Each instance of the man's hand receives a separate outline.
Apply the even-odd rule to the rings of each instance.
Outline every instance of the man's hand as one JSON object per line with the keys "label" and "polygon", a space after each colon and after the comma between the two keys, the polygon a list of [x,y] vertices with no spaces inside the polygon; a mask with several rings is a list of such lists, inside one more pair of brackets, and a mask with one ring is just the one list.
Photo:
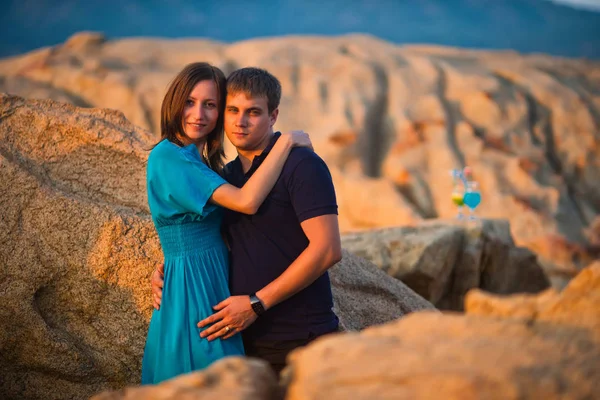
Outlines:
{"label": "man's hand", "polygon": [[159,310],[160,308],[162,297],[162,292],[164,281],[164,264],[160,263],[153,272],[151,279],[151,283],[153,298],[153,305],[156,310]]}
{"label": "man's hand", "polygon": [[197,326],[200,328],[210,325],[212,325],[200,333],[200,336],[211,341],[218,338],[227,339],[247,328],[257,319],[257,315],[252,309],[249,296],[245,295],[241,296],[231,296],[212,308],[218,312],[199,322]]}

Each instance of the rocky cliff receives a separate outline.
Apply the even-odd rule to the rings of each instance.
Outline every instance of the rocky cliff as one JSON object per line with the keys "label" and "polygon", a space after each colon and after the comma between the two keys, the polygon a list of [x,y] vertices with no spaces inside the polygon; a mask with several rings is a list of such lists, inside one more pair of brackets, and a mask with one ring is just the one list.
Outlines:
{"label": "rocky cliff", "polygon": [[[50,392],[54,398],[82,398],[110,388],[119,388],[139,382],[141,361],[151,309],[149,278],[155,264],[162,260],[160,245],[145,204],[145,164],[152,141],[147,132],[130,124],[119,111],[80,108],[50,100],[29,100],[0,94],[0,293],[0,319],[5,321],[0,328],[0,399],[45,399]],[[335,308],[344,330],[360,330],[372,325],[388,322],[414,311],[434,308],[431,304],[400,281],[391,277],[372,264],[345,251],[343,260],[331,270]]]}
{"label": "rocky cliff", "polygon": [[412,224],[428,218],[450,218],[456,213],[450,200],[449,169],[470,165],[481,186],[483,201],[478,211],[483,217],[509,220],[515,242],[538,253],[544,267],[571,276],[598,256],[600,243],[600,149],[600,65],[596,62],[535,55],[523,56],[513,52],[487,52],[435,47],[401,47],[366,36],[270,38],[227,44],[205,40],[179,40],[145,39],[108,40],[100,34],[82,32],[63,44],[0,61],[0,91],[38,98],[50,98],[84,107],[119,109],[134,124],[157,134],[161,99],[169,81],[187,63],[204,59],[219,66],[227,73],[239,67],[253,65],[266,68],[279,77],[284,87],[278,129],[301,128],[311,133],[317,150],[332,169],[340,205],[340,223],[343,231]]}
{"label": "rocky cliff", "polygon": [[[150,133],[133,125],[118,111],[84,108],[50,100],[28,100],[15,96],[0,95],[0,221],[0,305],[0,318],[6,322],[0,330],[0,392],[7,398],[40,398],[51,391],[61,398],[80,398],[107,389],[116,389],[139,382],[140,366],[148,320],[151,312],[149,276],[156,262],[161,261],[160,247],[145,202],[145,164],[153,139]],[[344,330],[355,331],[390,322],[415,311],[434,310],[433,302],[441,308],[460,310],[468,289],[485,289],[496,293],[535,292],[548,287],[548,281],[532,252],[514,246],[507,221],[487,221],[478,229],[438,220],[413,226],[344,235],[344,259],[331,269],[335,308]],[[245,364],[234,364],[230,369],[246,371]]]}

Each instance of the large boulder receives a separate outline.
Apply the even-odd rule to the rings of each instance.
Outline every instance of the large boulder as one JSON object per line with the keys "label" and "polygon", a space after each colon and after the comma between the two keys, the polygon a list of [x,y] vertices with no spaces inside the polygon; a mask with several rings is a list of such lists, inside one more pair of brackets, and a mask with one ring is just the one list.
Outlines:
{"label": "large boulder", "polygon": [[26,101],[22,98],[0,96],[0,199],[0,282],[0,318],[9,322],[0,328],[0,392],[10,398],[40,398],[51,392],[62,398],[80,398],[103,389],[118,388],[138,380],[145,335],[150,314],[148,285],[153,263],[161,259],[160,247],[145,205],[144,147],[149,144],[146,132],[130,124],[120,112],[94,109],[79,109],[71,105],[49,101]]}
{"label": "large boulder", "polygon": [[306,348],[294,351],[290,356],[288,374],[290,381],[286,400],[331,399],[475,399],[596,399],[600,390],[600,263],[583,270],[560,294],[552,289],[540,295],[491,296],[475,290],[467,297],[467,316],[426,312],[416,313],[394,322],[355,333],[340,334],[320,339]]}
{"label": "large boulder", "polygon": [[340,329],[344,331],[358,331],[370,326],[392,321],[412,312],[426,310],[435,310],[434,306],[398,279],[390,279],[390,276],[381,271],[372,263],[360,257],[356,256],[344,249],[342,261],[330,268],[330,276],[334,301],[334,309],[340,320]]}
{"label": "large boulder", "polygon": [[[487,220],[465,223],[453,221],[432,220],[417,225],[382,229],[342,235],[342,246],[357,255],[371,261],[383,271],[405,283],[412,289],[441,309],[462,310],[466,293],[471,289],[478,288],[494,293],[505,294],[525,292],[538,292],[549,287],[549,281],[537,260],[536,255],[524,248],[517,247],[512,239],[508,222],[504,220]],[[564,282],[554,276],[557,286]]]}
{"label": "large boulder", "polygon": [[279,77],[284,87],[277,128],[284,130],[300,128],[310,132],[316,149],[324,158],[334,175],[340,209],[340,227],[344,232],[416,223],[425,218],[449,218],[456,212],[450,200],[451,185],[449,169],[470,165],[481,184],[483,201],[477,212],[485,218],[507,219],[516,244],[537,252],[545,268],[568,278],[600,255],[600,251],[589,228],[600,211],[600,161],[599,62],[545,56],[436,47],[397,46],[369,36],[263,38],[230,44],[198,39],[176,40],[137,38],[111,40],[90,32],[75,35],[65,43],[0,61],[0,90],[28,97],[51,98],[87,107],[120,109],[132,123],[158,134],[160,104],[168,83],[186,63],[203,60],[221,67],[227,73],[240,66],[254,65],[266,68]]}
{"label": "large boulder", "polygon": [[[149,133],[129,123],[120,112],[100,109],[84,109],[48,100],[27,100],[14,96],[0,95],[0,231],[0,318],[5,321],[0,328],[0,398],[42,399],[50,392],[56,398],[83,398],[103,390],[118,389],[139,382],[142,355],[151,309],[149,278],[155,264],[162,259],[159,243],[146,206],[145,163],[152,142]],[[344,260],[331,270],[336,310],[345,330],[356,330],[390,321],[416,310],[433,309],[432,305],[399,281],[385,274],[369,262],[344,252]]]}
{"label": "large boulder", "polygon": [[93,396],[91,400],[148,400],[152,399],[171,400],[276,400],[281,398],[281,391],[274,372],[266,362],[261,360],[238,357],[229,357],[218,361],[202,371],[183,375],[157,385],[147,385],[139,387],[130,387],[115,391],[109,391]]}

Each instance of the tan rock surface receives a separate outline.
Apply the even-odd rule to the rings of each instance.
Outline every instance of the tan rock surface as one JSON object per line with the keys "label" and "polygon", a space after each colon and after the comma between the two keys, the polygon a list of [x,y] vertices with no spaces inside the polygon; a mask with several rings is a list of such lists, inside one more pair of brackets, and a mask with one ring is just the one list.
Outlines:
{"label": "tan rock surface", "polygon": [[400,280],[440,309],[462,310],[466,293],[471,289],[478,288],[494,293],[505,294],[525,292],[535,293],[547,288],[549,282],[535,255],[525,248],[516,247],[510,233],[510,228],[506,220],[484,220],[477,224],[472,223],[462,224],[452,220],[446,221],[433,220],[425,222],[415,227],[396,227],[342,235],[342,246],[349,251],[372,262],[388,274]]}
{"label": "tan rock surface", "polygon": [[200,40],[127,39],[110,41],[95,33],[82,33],[59,45],[0,61],[0,90],[28,97],[48,97],[82,106],[106,107],[121,110],[131,122],[156,133],[158,128],[160,103],[168,82],[187,63],[204,59],[229,71],[241,66],[256,65],[269,69],[281,79],[284,90],[277,129],[301,128],[311,133],[317,150],[332,169],[340,203],[340,225],[344,231],[417,223],[421,218],[450,217],[456,212],[449,199],[450,192],[449,169],[469,164],[480,182],[483,198],[479,213],[486,218],[508,219],[517,245],[536,250],[545,269],[567,276],[564,271],[576,271],[600,255],[599,248],[586,233],[600,211],[600,97],[600,65],[596,62],[535,55],[524,56],[511,52],[488,52],[426,46],[397,46],[366,36],[269,38],[229,44]]}
{"label": "tan rock surface", "polygon": [[560,294],[548,292],[536,297],[509,296],[505,298],[490,298],[479,292],[469,295],[466,316],[436,314],[425,312],[412,314],[398,321],[352,334],[340,334],[319,340],[307,348],[295,351],[290,357],[290,384],[286,400],[324,399],[467,399],[596,399],[600,389],[600,263],[583,270]]}
{"label": "tan rock surface", "polygon": [[469,292],[465,302],[466,314],[499,317],[508,317],[522,319],[526,321],[534,320],[543,322],[556,323],[587,328],[592,336],[600,340],[600,284],[600,262],[595,262],[578,274],[561,293],[551,289],[537,296],[525,295],[518,295],[507,297],[494,295],[476,290]]}
{"label": "tan rock surface", "polygon": [[[149,278],[155,263],[162,259],[159,243],[146,206],[145,189],[145,161],[152,143],[147,132],[130,124],[120,112],[101,109],[84,109],[48,100],[29,100],[0,94],[0,193],[0,318],[4,322],[0,329],[0,398],[39,399],[52,392],[59,398],[84,398],[102,390],[117,389],[139,382],[141,361],[151,306]],[[388,276],[366,261],[345,252],[345,259],[331,270],[335,306],[345,329],[354,330],[395,319],[409,312],[434,307],[400,282]]]}
{"label": "tan rock surface", "polygon": [[340,330],[354,331],[361,330],[367,327],[395,320],[412,312],[426,310],[435,310],[432,304],[417,294],[400,280],[392,279],[370,262],[343,249],[343,260],[330,269],[330,276],[335,305],[334,309],[340,320]]}
{"label": "tan rock surface", "polygon": [[194,400],[274,400],[280,398],[280,390],[275,375],[267,363],[261,360],[238,357],[231,357],[216,362],[203,371],[180,376],[160,384],[126,388],[118,391],[106,392],[93,396],[91,400]]}
{"label": "tan rock surface", "polygon": [[64,398],[80,398],[106,388],[117,388],[138,380],[141,357],[150,310],[147,284],[154,260],[160,260],[161,255],[154,229],[145,209],[144,140],[146,133],[127,122],[121,113],[104,110],[88,110],[50,101],[30,101],[0,95],[0,217],[0,318],[5,322],[0,330],[0,392],[8,398],[42,398],[44,393],[54,393]]}

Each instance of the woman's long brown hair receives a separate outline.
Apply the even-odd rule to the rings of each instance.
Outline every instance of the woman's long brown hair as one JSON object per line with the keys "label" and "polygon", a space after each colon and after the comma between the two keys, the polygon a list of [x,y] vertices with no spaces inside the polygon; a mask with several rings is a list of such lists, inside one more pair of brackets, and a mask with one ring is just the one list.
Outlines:
{"label": "woman's long brown hair", "polygon": [[206,80],[214,81],[217,89],[218,97],[218,108],[219,114],[215,128],[208,134],[204,152],[202,156],[209,167],[220,174],[224,165],[224,149],[223,145],[224,137],[224,113],[226,94],[226,79],[224,73],[218,68],[204,62],[198,62],[187,65],[172,81],[164,97],[161,108],[161,140],[166,139],[179,145],[183,145],[179,137],[187,137],[183,128],[183,111],[190,94],[197,83]]}

